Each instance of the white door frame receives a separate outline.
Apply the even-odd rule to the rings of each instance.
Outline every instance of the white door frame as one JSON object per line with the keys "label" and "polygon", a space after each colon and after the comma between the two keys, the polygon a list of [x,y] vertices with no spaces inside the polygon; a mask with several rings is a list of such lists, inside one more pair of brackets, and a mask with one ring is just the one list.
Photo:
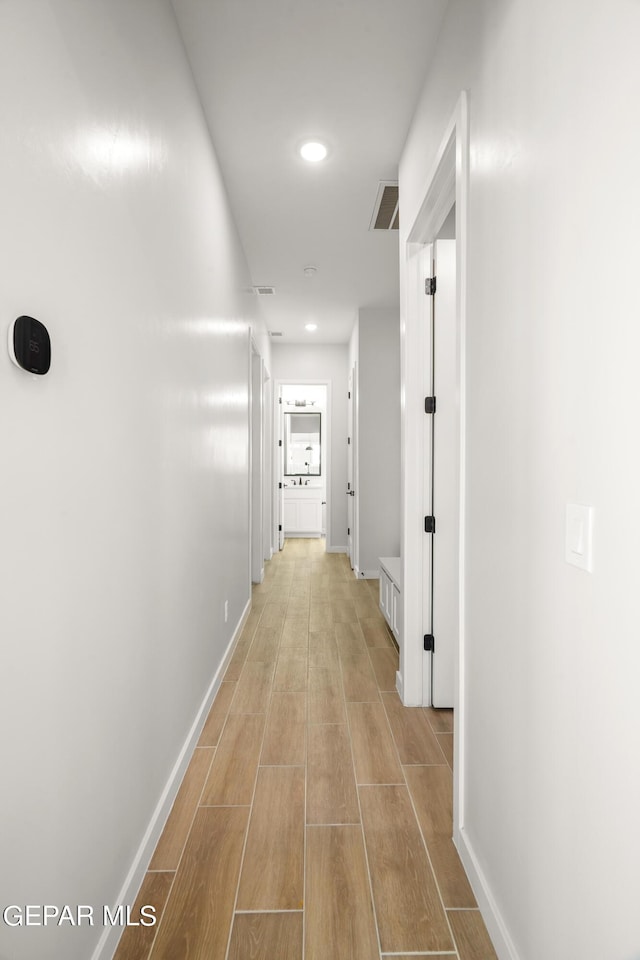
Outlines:
{"label": "white door frame", "polygon": [[446,131],[413,219],[404,212],[400,218],[410,225],[401,238],[401,372],[404,403],[401,431],[401,486],[402,498],[401,533],[403,626],[398,687],[403,703],[410,706],[427,705],[430,688],[430,664],[423,651],[423,619],[425,584],[423,563],[425,463],[424,397],[429,371],[426,366],[429,298],[424,295],[423,254],[425,245],[433,242],[454,202],[456,206],[456,357],[460,410],[460,514],[459,537],[459,639],[455,688],[454,839],[459,837],[464,824],[463,793],[464,750],[465,616],[466,404],[465,343],[466,333],[466,289],[468,222],[469,138],[467,95],[462,92]]}
{"label": "white door frame", "polygon": [[[319,379],[286,378],[277,380],[274,395],[274,416],[280,417],[278,398],[281,394],[281,388],[286,385],[320,385],[326,387],[326,423],[322,432],[325,453],[324,460],[326,472],[325,488],[326,492],[326,530],[325,535],[326,551],[330,553],[331,507],[331,453],[332,431],[331,408],[331,380]],[[280,468],[278,468],[279,474],[274,483],[275,495],[278,491],[278,482],[282,482],[283,478],[280,474]],[[281,440],[279,429],[275,440],[276,448],[275,452],[277,457],[279,452],[277,448],[279,437]],[[283,462],[278,457],[278,463]]]}
{"label": "white door frame", "polygon": [[249,335],[249,516],[250,520],[249,551],[250,583],[261,583],[264,576],[263,525],[263,486],[264,478],[263,435],[264,363],[250,330]]}

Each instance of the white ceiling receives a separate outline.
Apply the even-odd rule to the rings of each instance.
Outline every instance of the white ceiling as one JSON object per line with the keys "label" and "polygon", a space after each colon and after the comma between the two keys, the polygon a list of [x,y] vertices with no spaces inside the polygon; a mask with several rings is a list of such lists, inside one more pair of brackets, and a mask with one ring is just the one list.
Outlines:
{"label": "white ceiling", "polygon": [[[274,285],[276,296],[260,298],[268,328],[285,334],[275,342],[347,342],[358,308],[398,304],[398,232],[368,231],[379,180],[396,180],[399,157],[429,65],[447,0],[172,0],[227,186],[254,284]],[[328,143],[331,155],[321,164],[309,165],[297,155],[300,142],[311,137]],[[309,279],[302,274],[305,265],[317,266],[317,274]],[[303,329],[309,320],[319,324],[313,335]]]}

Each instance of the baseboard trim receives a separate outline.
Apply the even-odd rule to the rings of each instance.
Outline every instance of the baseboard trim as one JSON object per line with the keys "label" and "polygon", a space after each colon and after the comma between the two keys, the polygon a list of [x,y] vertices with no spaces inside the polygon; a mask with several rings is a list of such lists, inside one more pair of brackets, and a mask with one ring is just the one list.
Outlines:
{"label": "baseboard trim", "polygon": [[377,568],[373,570],[363,570],[359,571],[357,575],[359,579],[379,579],[379,569]]}
{"label": "baseboard trim", "polygon": [[340,553],[347,554],[347,546],[340,546],[326,545],[326,553]]}
{"label": "baseboard trim", "polygon": [[399,670],[396,673],[396,689],[402,702],[404,703],[403,696],[403,682],[402,675]]}
{"label": "baseboard trim", "polygon": [[455,829],[453,839],[477,900],[479,908],[499,960],[521,960],[517,952],[478,860],[470,840],[464,829]]}
{"label": "baseboard trim", "polygon": [[[214,675],[159,800],[115,904],[134,904],[155,849],[170,812],[214,699],[218,691],[237,642],[248,617],[251,607],[249,598],[220,664]],[[112,960],[125,927],[114,926],[105,928],[92,955],[91,960]]]}

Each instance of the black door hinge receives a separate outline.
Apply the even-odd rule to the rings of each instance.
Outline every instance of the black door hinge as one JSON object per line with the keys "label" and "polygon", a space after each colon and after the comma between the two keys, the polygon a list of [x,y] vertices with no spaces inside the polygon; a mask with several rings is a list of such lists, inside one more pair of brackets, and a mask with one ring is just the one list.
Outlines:
{"label": "black door hinge", "polygon": [[278,526],[278,531],[281,532],[282,530],[282,526],[280,523]]}
{"label": "black door hinge", "polygon": [[349,436],[347,440],[348,445],[350,445],[351,441],[351,439]]}
{"label": "black door hinge", "polygon": [[424,527],[425,533],[429,533],[434,534],[436,530],[436,525],[435,516],[425,516],[424,521]]}
{"label": "black door hinge", "polygon": [[352,392],[348,391],[348,399],[351,399],[351,393]]}
{"label": "black door hinge", "polygon": [[347,531],[348,535],[350,535],[350,528],[348,528]]}
{"label": "black door hinge", "polygon": [[281,404],[282,404],[282,397],[278,397],[278,403]]}
{"label": "black door hinge", "polygon": [[280,438],[278,442],[279,447],[282,447],[282,441]]}
{"label": "black door hinge", "polygon": [[436,410],[436,396],[425,397],[425,414],[435,414]]}
{"label": "black door hinge", "polygon": [[436,277],[431,278],[425,278],[425,294],[429,296],[433,296],[436,291]]}
{"label": "black door hinge", "polygon": [[425,634],[424,637],[424,650],[428,652],[434,652],[435,648],[435,640],[433,634]]}
{"label": "black door hinge", "polygon": [[282,489],[282,482],[279,482],[278,484],[278,488],[281,489]]}

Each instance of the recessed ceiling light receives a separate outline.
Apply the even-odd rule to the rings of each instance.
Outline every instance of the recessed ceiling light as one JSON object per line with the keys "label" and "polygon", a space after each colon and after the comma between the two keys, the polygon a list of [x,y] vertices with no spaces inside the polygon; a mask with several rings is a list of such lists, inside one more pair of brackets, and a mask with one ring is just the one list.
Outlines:
{"label": "recessed ceiling light", "polygon": [[304,325],[306,330],[311,332],[316,330],[317,328],[317,324],[313,323],[308,323]]}
{"label": "recessed ceiling light", "polygon": [[326,145],[318,141],[306,141],[300,148],[300,153],[303,159],[309,162],[315,163],[323,160],[326,158],[328,151]]}
{"label": "recessed ceiling light", "polygon": [[313,265],[308,265],[303,268],[303,272],[306,277],[313,277],[317,272],[317,267]]}

